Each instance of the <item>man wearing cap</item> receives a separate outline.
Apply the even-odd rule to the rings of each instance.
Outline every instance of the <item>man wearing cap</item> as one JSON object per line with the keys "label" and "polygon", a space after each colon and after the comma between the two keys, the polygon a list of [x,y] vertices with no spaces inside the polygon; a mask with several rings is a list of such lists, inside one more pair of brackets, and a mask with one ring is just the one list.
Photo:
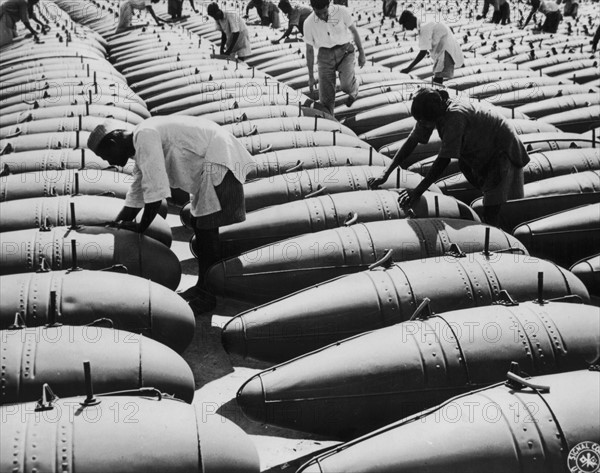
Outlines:
{"label": "man wearing cap", "polygon": [[[116,218],[118,226],[144,233],[157,214],[162,200],[171,196],[171,188],[178,188],[190,193],[192,221],[198,248],[198,280],[196,285],[181,294],[198,313],[213,309],[216,303],[215,297],[205,289],[204,274],[211,265],[220,259],[219,227],[245,220],[245,210],[243,184],[253,160],[241,143],[232,135],[210,120],[198,117],[176,115],[167,117],[153,117],[142,122],[131,131],[124,130],[118,122],[108,121],[94,129],[88,140],[88,148],[112,165],[124,166],[131,157],[135,162],[132,185],[126,196],[125,205]],[[142,207],[144,211],[139,225],[132,222]]]}
{"label": "man wearing cap", "polygon": [[359,67],[363,67],[366,61],[360,37],[348,8],[340,5],[330,5],[330,0],[311,0],[313,12],[306,20],[304,24],[304,40],[306,44],[306,56],[310,89],[313,90],[315,84],[314,73],[314,49],[318,49],[317,58],[319,85],[319,101],[326,111],[333,114],[334,110],[336,89],[336,72],[340,75],[340,89],[349,95],[346,105],[351,106],[357,97],[359,88],[355,77],[354,64],[355,58],[353,40],[359,53],[358,61]]}
{"label": "man wearing cap", "polygon": [[220,53],[229,56],[235,54],[241,61],[251,53],[251,45],[247,28],[245,23],[237,12],[228,11],[224,13],[214,1],[207,8],[207,15],[215,20],[217,28],[222,34],[220,48]]}
{"label": "man wearing cap", "polygon": [[408,10],[404,10],[399,18],[399,22],[405,29],[410,30],[418,29],[419,47],[420,51],[417,56],[409,66],[400,72],[408,74],[430,51],[433,62],[433,82],[442,84],[444,80],[454,77],[454,69],[463,65],[464,61],[463,55],[459,45],[452,32],[447,25],[439,22],[430,22],[421,25],[413,13]]}
{"label": "man wearing cap", "polygon": [[411,133],[380,177],[369,179],[369,187],[375,189],[387,181],[393,170],[409,157],[419,143],[427,143],[436,128],[442,142],[440,151],[429,172],[415,189],[401,191],[399,198],[400,204],[411,206],[440,176],[452,159],[457,159],[461,170],[469,182],[483,192],[483,220],[490,225],[499,226],[501,205],[506,201],[523,197],[523,168],[529,161],[529,156],[513,128],[501,115],[489,108],[476,103],[449,98],[448,93],[444,90],[430,88],[422,88],[415,94],[410,112],[417,122]]}

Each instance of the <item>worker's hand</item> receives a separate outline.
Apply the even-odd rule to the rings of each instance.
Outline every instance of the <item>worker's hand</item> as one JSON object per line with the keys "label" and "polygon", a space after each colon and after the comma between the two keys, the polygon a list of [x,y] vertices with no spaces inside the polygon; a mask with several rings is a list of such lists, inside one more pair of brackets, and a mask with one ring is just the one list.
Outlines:
{"label": "worker's hand", "polygon": [[271,44],[279,44],[280,40],[278,39],[274,39],[276,40],[271,40]]}
{"label": "worker's hand", "polygon": [[387,181],[387,177],[383,174],[381,176],[377,177],[372,177],[367,180],[368,187],[372,190],[376,190]]}
{"label": "worker's hand", "polygon": [[410,69],[409,68],[405,68],[400,71],[400,72],[404,74],[408,74],[410,73]]}
{"label": "worker's hand", "polygon": [[199,12],[200,11],[195,8],[193,8],[194,13],[198,14]]}
{"label": "worker's hand", "polygon": [[247,19],[245,20],[249,19],[249,15],[247,14],[243,16],[243,19]]}
{"label": "worker's hand", "polygon": [[409,208],[419,199],[420,195],[417,194],[414,189],[404,189],[399,193],[398,200],[400,207],[404,207]]}
{"label": "worker's hand", "polygon": [[43,24],[42,26],[41,24],[41,30],[42,34],[44,34],[50,31],[51,27],[47,24]]}
{"label": "worker's hand", "polygon": [[315,82],[314,75],[310,74],[309,73],[308,81],[309,91],[312,92],[315,90]]}
{"label": "worker's hand", "polygon": [[358,63],[360,68],[362,68],[366,63],[366,57],[363,50],[362,52],[359,52]]}
{"label": "worker's hand", "polygon": [[105,222],[105,226],[112,228],[124,229],[132,231],[139,233],[140,231],[140,225],[134,221],[129,221],[120,220],[116,221]]}

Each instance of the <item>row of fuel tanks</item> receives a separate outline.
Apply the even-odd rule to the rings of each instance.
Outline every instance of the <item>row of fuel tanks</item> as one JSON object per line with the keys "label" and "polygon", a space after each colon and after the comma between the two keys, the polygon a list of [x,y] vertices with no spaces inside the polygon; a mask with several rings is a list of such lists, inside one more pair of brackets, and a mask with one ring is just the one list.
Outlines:
{"label": "row of fuel tanks", "polygon": [[2,51],[1,76],[2,197],[0,207],[2,258],[0,281],[0,416],[0,471],[146,471],[258,472],[260,463],[253,443],[238,426],[200,405],[192,405],[195,389],[193,371],[180,355],[191,342],[195,329],[194,315],[183,299],[174,292],[181,278],[180,262],[170,249],[172,234],[164,218],[166,206],[145,236],[104,225],[118,214],[131,179],[131,166],[113,170],[84,147],[90,130],[107,118],[119,120],[126,129],[150,116],[143,102],[130,93],[124,78],[105,60],[107,43],[92,31],[74,23],[51,2],[42,2],[40,12],[53,28],[40,45],[21,37]]}
{"label": "row of fuel tanks", "polygon": [[[215,289],[244,287],[247,282],[254,296],[253,301],[263,303],[281,297],[277,301],[260,306],[232,320],[223,334],[225,345],[230,352],[249,356],[271,362],[286,362],[248,381],[240,390],[239,403],[247,414],[256,420],[341,438],[349,438],[397,420],[404,416],[435,405],[451,396],[464,393],[474,388],[487,390],[486,386],[503,380],[512,360],[517,361],[528,375],[543,375],[569,370],[582,370],[596,360],[598,343],[597,310],[586,305],[589,300],[589,293],[579,280],[567,271],[551,263],[528,256],[525,247],[516,239],[495,229],[487,229],[479,224],[477,214],[466,205],[441,194],[435,186],[413,210],[416,216],[428,218],[420,219],[414,218],[384,222],[374,221],[403,218],[411,213],[397,206],[397,194],[392,190],[373,192],[355,192],[351,195],[356,199],[351,206],[341,199],[344,190],[365,189],[367,174],[358,168],[342,169],[335,171],[344,174],[345,178],[336,180],[351,182],[350,189],[335,190],[332,182],[327,189],[311,181],[309,186],[303,186],[302,176],[314,177],[310,173],[288,174],[279,186],[271,180],[269,187],[282,189],[283,199],[269,196],[254,200],[256,210],[249,215],[276,210],[271,204],[293,200],[297,201],[285,205],[295,205],[303,212],[301,222],[293,224],[294,212],[282,212],[283,207],[279,205],[279,212],[290,216],[290,220],[279,224],[257,225],[266,229],[270,227],[291,228],[291,233],[266,236],[250,231],[246,240],[254,233],[258,241],[245,241],[230,249],[230,256],[239,255],[240,251],[247,252],[227,262],[239,265],[238,261],[251,262],[257,259],[251,250],[262,244],[320,229],[330,231],[322,241],[317,233],[305,241],[288,245],[288,239],[280,247],[285,249],[282,262],[292,266],[282,267],[273,259],[273,267],[258,268],[255,274],[237,273],[240,284],[230,281],[226,282],[216,266],[210,277]],[[356,340],[391,327],[410,333],[416,328],[414,342],[420,341],[419,326],[427,333],[439,326],[443,336],[437,335],[417,345],[415,350],[393,343],[398,340],[391,334],[391,344],[404,352],[399,356],[406,357],[407,362],[398,363],[399,367],[393,368],[399,354],[383,353],[386,343],[383,339],[373,342],[382,347],[382,354],[371,355],[374,366],[366,367],[365,371],[348,378],[356,390],[347,394],[341,392],[346,385],[336,373],[335,363],[329,363],[332,358],[342,363],[346,354],[339,352],[317,361],[310,357],[337,345],[355,354],[363,361],[368,357],[361,354],[362,348],[351,346],[352,339],[341,341],[353,335]],[[564,433],[559,442],[549,442],[547,434],[557,435],[555,431],[544,430],[537,438],[523,433],[518,439],[532,451],[526,458],[543,470],[556,459],[556,446],[567,450],[584,437],[596,440],[589,432],[587,421],[594,421],[597,416],[592,406],[586,419],[575,419],[584,426],[575,436],[568,427],[572,414],[560,412],[549,399],[551,410],[544,411],[544,421],[550,411]],[[131,307],[148,309],[138,318],[166,331],[176,332],[181,337],[186,330],[183,326],[176,330],[175,326],[158,320],[163,299],[167,304],[171,301],[151,283],[142,281],[149,289],[134,286],[132,280],[119,280],[116,274],[109,274],[114,285],[90,283],[96,291],[102,292],[105,300],[108,293],[126,295],[122,300],[129,300],[133,293],[143,295],[141,300],[131,300]],[[154,457],[148,456],[148,461],[137,465],[145,471],[165,471],[170,458],[185,458],[180,462],[186,468],[192,464],[197,465],[199,458],[187,454],[199,444],[192,442],[194,421],[198,426],[201,419],[197,410],[193,413],[182,411],[164,410],[164,416],[173,419],[187,418],[180,446],[164,443],[166,451],[157,449]],[[342,158],[351,151],[345,145],[342,136],[353,138],[348,130],[340,127],[336,132],[329,130],[323,144],[330,146],[324,156],[332,156],[346,164],[356,164],[359,158],[351,157],[349,163]],[[86,398],[76,400],[76,409],[81,412],[80,418],[90,417],[93,412],[106,412],[106,407],[112,415],[107,421],[115,425],[112,398],[101,396],[95,398],[102,400],[99,408],[94,408],[93,395],[88,387]],[[305,358],[308,364],[321,363],[328,368],[313,377],[312,371],[305,376],[291,375],[296,381],[289,384],[289,374],[284,367]],[[520,398],[530,393],[543,401],[545,391],[519,378],[508,389]],[[362,164],[384,164],[386,159],[364,146],[363,142],[350,140],[360,157]],[[202,447],[201,456],[213,465],[211,444],[227,462],[224,443],[209,444],[199,426],[196,431]],[[54,281],[32,284],[28,280],[23,284],[33,288],[31,302],[33,318],[39,320],[38,284],[53,287],[68,287],[66,283]],[[45,430],[49,438],[68,445],[70,436],[83,431],[79,427],[75,430],[54,423],[55,430]],[[486,325],[485,331],[469,345],[469,340],[459,336],[460,327],[472,330],[478,321],[480,316]],[[95,443],[96,453],[89,453],[90,437],[78,437],[83,444],[77,450],[86,453],[78,460],[93,463],[102,457]],[[479,311],[477,315],[469,313],[467,318],[452,320],[444,326],[437,322],[450,311],[469,308]],[[49,407],[47,416],[68,407],[61,402],[49,403],[50,393],[45,389],[42,403],[38,408],[38,413]],[[22,425],[16,425],[9,433],[15,437],[14,449],[1,457],[8,458],[16,453],[18,459],[24,450],[20,448]],[[49,324],[53,325],[54,306],[67,307],[70,297],[57,304],[55,295],[47,298],[46,306],[49,311]],[[322,257],[327,264],[325,268],[312,268],[310,263],[299,262],[301,256],[314,255]],[[369,423],[370,414],[364,412],[370,404],[369,399],[384,403],[386,408],[373,416],[374,421]],[[486,375],[486,358],[498,345],[503,347],[497,359],[488,362],[499,368]],[[496,432],[491,436],[478,435],[479,439],[492,438],[488,443],[498,443],[502,451],[491,463],[497,464],[506,452],[506,444],[499,442]],[[138,435],[131,430],[126,429],[112,436],[111,441],[127,445],[129,436]],[[237,447],[232,449],[240,462],[251,457],[243,447],[237,448],[239,436],[232,435]],[[269,154],[266,149],[277,141],[271,138],[256,147],[255,158]],[[424,307],[413,317],[415,311],[425,298],[429,298],[431,311],[443,315],[427,317]],[[266,168],[297,167],[304,164],[288,157],[284,167],[267,160]],[[326,125],[336,126],[318,117],[310,116],[310,126],[319,131]],[[546,300],[577,295],[584,304],[566,303]],[[83,280],[85,271],[69,271],[68,277],[76,284]],[[401,383],[397,385],[386,385],[391,373],[397,373],[406,366],[407,371],[398,373]],[[72,370],[79,373],[83,386],[91,384],[83,369],[76,365]],[[356,463],[356,471],[366,471],[370,468],[383,472],[381,463],[377,467]],[[250,133],[247,146],[256,138],[254,128],[261,129],[260,123],[252,125],[245,133]],[[491,306],[491,302],[503,302],[510,308],[506,314],[492,312],[504,306]],[[558,312],[572,314],[574,322],[564,321],[554,313],[554,306]],[[81,256],[74,263],[67,250],[63,259],[73,266],[83,265]],[[524,301],[536,298],[539,302],[515,304],[502,290],[506,290],[515,300]],[[346,421],[361,410],[365,423]],[[348,467],[332,462],[330,471],[350,471]],[[17,285],[11,291],[18,300],[26,290]],[[94,385],[99,384],[95,360],[91,360]],[[428,452],[411,448],[420,463]],[[282,144],[275,152],[277,157],[287,153],[288,145]],[[101,333],[96,326],[86,328],[85,336]],[[336,394],[327,380],[336,378],[339,390]],[[374,380],[373,387],[362,385],[371,372]],[[403,185],[410,174],[401,173],[396,182]],[[172,378],[186,378],[183,374],[170,368]],[[153,371],[163,372],[164,368],[153,369],[149,365],[147,377],[152,379]],[[383,453],[388,441],[374,440]],[[301,289],[316,284],[315,287],[290,295],[290,290]],[[13,330],[23,324],[12,315]],[[251,183],[247,186],[249,199],[253,197],[252,186],[258,183]],[[70,206],[65,205],[62,213],[71,218]],[[520,339],[516,343],[505,336],[507,332]],[[510,427],[499,434],[506,435],[518,430]],[[131,420],[131,410],[127,410],[121,418]],[[26,461],[35,462],[40,458],[33,453]],[[285,374],[285,378],[268,377],[276,372]],[[223,467],[222,471],[236,471],[231,464]],[[306,110],[294,103],[293,108],[296,113]],[[147,399],[151,409],[157,405],[155,399]],[[591,378],[581,377],[581,384],[590,383]],[[116,406],[131,408],[127,400]],[[161,382],[168,386],[176,383],[170,379]],[[498,394],[490,393],[489,397],[504,396],[505,390]],[[281,104],[279,109],[289,110],[290,104]],[[47,281],[58,274],[46,272]],[[332,404],[340,404],[340,411],[332,410]],[[32,432],[45,427],[32,424]],[[142,424],[141,431],[152,430],[146,424]],[[248,295],[235,293],[237,297],[249,299]],[[224,438],[214,433],[213,439],[220,441]],[[318,458],[314,464],[324,465],[324,460]],[[48,339],[55,332],[43,332]],[[378,370],[387,366],[392,370],[387,372]],[[76,210],[78,222],[83,211]],[[423,359],[420,369],[415,360]],[[177,396],[185,399],[184,389]],[[140,400],[138,409],[146,411]],[[68,457],[69,447],[61,452]],[[366,329],[377,331],[362,335]],[[340,277],[330,282],[323,282],[336,276]],[[430,402],[421,402],[421,398],[430,398]],[[407,241],[404,246],[397,242],[403,239]],[[147,397],[156,393],[145,390]],[[79,471],[84,471],[84,465],[78,464]],[[169,366],[179,366],[174,362],[169,360]],[[312,159],[320,164],[324,158]],[[366,340],[369,347],[374,346],[371,340]],[[270,113],[272,107],[261,107]],[[93,433],[98,438],[102,429]],[[355,398],[356,404],[345,402]],[[172,438],[179,441],[180,437],[173,434]],[[447,466],[449,459],[440,460]],[[132,452],[136,460],[140,453]],[[181,314],[184,309],[174,306]],[[25,406],[17,415],[28,410]],[[371,210],[373,217],[365,217]],[[82,315],[88,308],[80,308]],[[97,312],[89,320],[98,318]],[[124,470],[120,464],[115,470]],[[590,400],[594,399],[594,393],[590,393]],[[61,245],[44,245],[53,248]],[[310,465],[306,468],[323,468]],[[301,153],[310,154],[305,148]],[[308,277],[302,282],[303,273]],[[309,150],[321,150],[323,146]],[[308,195],[309,199],[297,199]],[[569,382],[577,385],[577,379]],[[191,421],[190,434],[187,427]],[[132,340],[131,334],[124,337]],[[70,236],[76,230],[70,229]],[[506,404],[499,404],[503,410]],[[333,415],[330,423],[329,412]],[[414,395],[406,394],[412,390]],[[356,367],[361,365],[355,360]]]}

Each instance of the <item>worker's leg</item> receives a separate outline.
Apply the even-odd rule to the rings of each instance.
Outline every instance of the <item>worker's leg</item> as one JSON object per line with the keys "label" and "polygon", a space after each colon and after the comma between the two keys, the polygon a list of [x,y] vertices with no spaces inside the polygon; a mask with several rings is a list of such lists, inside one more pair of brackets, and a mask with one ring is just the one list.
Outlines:
{"label": "worker's leg", "polygon": [[334,48],[329,49],[325,48],[320,48],[317,56],[319,87],[319,101],[328,113],[333,114],[334,112],[335,99],[336,67]]}
{"label": "worker's leg", "polygon": [[436,84],[443,84],[444,79],[451,79],[454,75],[454,61],[448,52],[445,52],[443,58],[438,59],[438,60],[434,65],[434,72],[432,81]]}
{"label": "worker's leg", "polygon": [[215,263],[221,259],[221,255],[219,237],[219,228],[202,229],[195,227],[194,231],[196,239],[196,243],[198,266],[198,280],[196,286],[201,288],[205,288],[205,275],[208,269]]}
{"label": "worker's leg", "polygon": [[[483,220],[489,224],[501,228],[502,223],[500,211],[502,205],[509,200],[519,199],[524,197],[524,176],[523,169],[516,166],[511,162],[506,154],[499,154],[496,158],[496,168],[494,172],[488,176],[489,180],[497,183],[492,187],[488,187],[484,184],[482,189],[483,197]],[[511,231],[511,228],[502,228],[507,231]]]}
{"label": "worker's leg", "polygon": [[340,81],[340,87],[342,91],[349,95],[347,105],[350,106],[358,96],[359,87],[355,75],[355,56],[354,47],[350,42],[342,47],[336,48],[337,63],[337,69],[339,73]]}

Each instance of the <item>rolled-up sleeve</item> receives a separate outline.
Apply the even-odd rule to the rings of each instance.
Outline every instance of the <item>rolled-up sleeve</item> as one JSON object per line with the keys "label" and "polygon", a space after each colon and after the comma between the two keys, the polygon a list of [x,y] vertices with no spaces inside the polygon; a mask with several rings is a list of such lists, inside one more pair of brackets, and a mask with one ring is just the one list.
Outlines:
{"label": "rolled-up sleeve", "polygon": [[137,203],[136,207],[139,207],[139,199],[141,194],[144,204],[158,201],[171,196],[169,179],[167,174],[164,155],[160,136],[157,132],[147,130],[139,130],[134,136],[134,144],[136,151],[135,159],[139,174],[135,175],[134,182],[128,194],[132,203]]}

